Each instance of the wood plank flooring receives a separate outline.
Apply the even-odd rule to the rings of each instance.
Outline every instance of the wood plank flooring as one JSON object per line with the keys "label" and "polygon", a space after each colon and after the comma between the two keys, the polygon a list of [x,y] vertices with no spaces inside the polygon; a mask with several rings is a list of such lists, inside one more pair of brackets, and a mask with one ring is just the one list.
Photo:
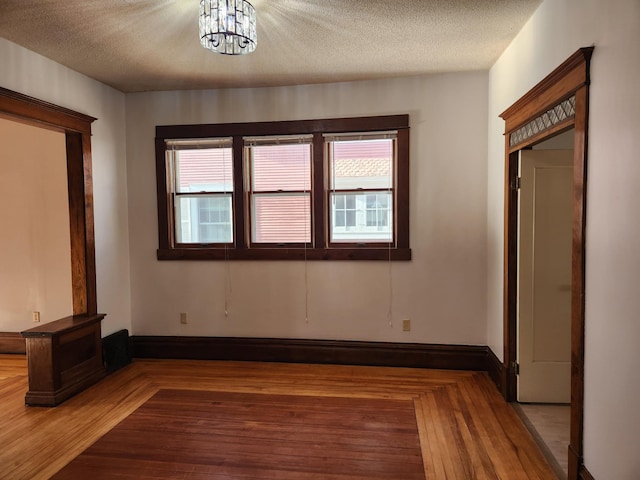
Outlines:
{"label": "wood plank flooring", "polygon": [[[502,398],[485,373],[471,372],[372,367],[171,360],[138,360],[54,409],[24,406],[24,394],[27,389],[25,357],[0,355],[0,479],[49,479],[161,390],[190,390],[196,392],[226,392],[291,396],[332,399],[381,399],[413,402],[425,477],[429,480],[524,479],[553,480],[557,478],[518,416]],[[249,476],[220,475],[206,465],[192,465],[193,471],[204,469],[205,475],[199,478],[261,478]],[[330,479],[331,471],[296,477],[302,479]],[[349,475],[349,471],[338,471],[341,479],[363,478]],[[123,464],[123,473],[134,466]],[[138,478],[156,478],[150,475]]]}
{"label": "wood plank flooring", "polygon": [[542,442],[544,453],[559,477],[563,479],[567,478],[568,468],[568,457],[567,452],[570,441],[570,406],[555,404],[515,404],[514,407],[525,423],[530,425],[529,430],[539,437],[538,443]]}
{"label": "wood plank flooring", "polygon": [[[395,478],[407,480],[425,480],[413,402],[405,400],[347,398],[163,389],[54,476],[54,480],[75,480],[79,478],[137,480],[143,476],[157,478],[193,480],[233,478],[296,480],[302,478],[322,478],[358,480]],[[123,465],[127,465],[127,472],[122,472]]]}

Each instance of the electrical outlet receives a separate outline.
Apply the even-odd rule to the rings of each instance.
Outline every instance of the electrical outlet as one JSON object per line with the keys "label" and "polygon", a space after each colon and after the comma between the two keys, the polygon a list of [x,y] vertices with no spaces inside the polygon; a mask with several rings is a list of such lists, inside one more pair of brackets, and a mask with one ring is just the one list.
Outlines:
{"label": "electrical outlet", "polygon": [[411,320],[409,319],[404,319],[402,322],[402,330],[405,331],[411,331]]}
{"label": "electrical outlet", "polygon": [[33,322],[38,323],[40,322],[40,312],[38,311],[34,311],[32,315]]}
{"label": "electrical outlet", "polygon": [[182,324],[186,324],[188,323],[187,314],[186,312],[182,312],[184,313],[180,313],[180,323]]}

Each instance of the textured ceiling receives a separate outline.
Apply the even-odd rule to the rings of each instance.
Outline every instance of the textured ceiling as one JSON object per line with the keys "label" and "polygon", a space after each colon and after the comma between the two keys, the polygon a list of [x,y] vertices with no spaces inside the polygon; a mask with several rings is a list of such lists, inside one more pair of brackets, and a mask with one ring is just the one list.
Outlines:
{"label": "textured ceiling", "polygon": [[125,92],[164,90],[309,84],[444,72],[488,69],[532,14],[542,0],[253,0],[258,22],[258,46],[253,54],[232,57],[210,52],[201,47],[198,36],[198,20],[199,0],[0,0],[0,36]]}

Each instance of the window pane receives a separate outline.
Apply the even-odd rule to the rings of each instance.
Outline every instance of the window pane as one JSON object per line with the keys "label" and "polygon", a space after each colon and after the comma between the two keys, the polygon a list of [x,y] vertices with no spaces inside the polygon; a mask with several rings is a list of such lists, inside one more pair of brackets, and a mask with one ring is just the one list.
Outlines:
{"label": "window pane", "polygon": [[357,195],[351,194],[334,194],[333,197],[334,206],[333,210],[334,224],[337,227],[352,227],[356,225],[356,199]]}
{"label": "window pane", "polygon": [[367,226],[376,226],[377,224],[377,220],[376,211],[367,210],[366,214],[367,220]]}
{"label": "window pane", "polygon": [[367,195],[366,198],[366,208],[369,209],[371,208],[375,208],[376,202],[376,195]]}
{"label": "window pane", "polygon": [[194,195],[180,196],[176,205],[176,238],[178,243],[231,243],[233,239],[232,204],[231,195],[225,194],[201,196]]}
{"label": "window pane", "polygon": [[219,148],[185,149],[174,151],[175,159],[176,190],[181,193],[192,192],[233,192],[233,174],[232,147]]}
{"label": "window pane", "polygon": [[258,194],[253,196],[252,213],[252,241],[256,243],[301,243],[310,242],[311,218],[309,194]]}
{"label": "window pane", "polygon": [[[331,213],[330,238],[331,242],[349,242],[353,243],[378,242],[389,242],[393,240],[392,226],[393,222],[392,194],[388,192],[359,192],[346,194],[342,193],[331,193]],[[346,208],[349,205],[353,205],[354,209]],[[343,204],[345,208],[337,208]]]}
{"label": "window pane", "polygon": [[331,158],[331,179],[330,186],[332,190],[390,188],[392,187],[393,171],[393,139],[377,139],[373,140],[339,141],[330,142]]}
{"label": "window pane", "polygon": [[301,144],[261,145],[250,147],[253,189],[255,192],[280,191],[308,191],[311,187],[310,165],[311,161],[311,145],[307,143]]}
{"label": "window pane", "polygon": [[356,208],[356,195],[345,195],[346,199],[346,208],[352,210]]}
{"label": "window pane", "polygon": [[354,210],[350,210],[345,212],[346,214],[346,226],[354,227],[356,224],[356,211]]}

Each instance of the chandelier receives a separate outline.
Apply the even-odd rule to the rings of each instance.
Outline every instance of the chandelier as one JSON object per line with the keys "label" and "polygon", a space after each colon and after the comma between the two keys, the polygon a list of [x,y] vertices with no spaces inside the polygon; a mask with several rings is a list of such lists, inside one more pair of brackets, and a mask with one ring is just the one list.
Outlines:
{"label": "chandelier", "polygon": [[201,44],[206,48],[222,54],[231,55],[239,55],[253,52],[256,47],[256,16],[254,7],[247,0],[200,0],[200,11],[199,30]]}

